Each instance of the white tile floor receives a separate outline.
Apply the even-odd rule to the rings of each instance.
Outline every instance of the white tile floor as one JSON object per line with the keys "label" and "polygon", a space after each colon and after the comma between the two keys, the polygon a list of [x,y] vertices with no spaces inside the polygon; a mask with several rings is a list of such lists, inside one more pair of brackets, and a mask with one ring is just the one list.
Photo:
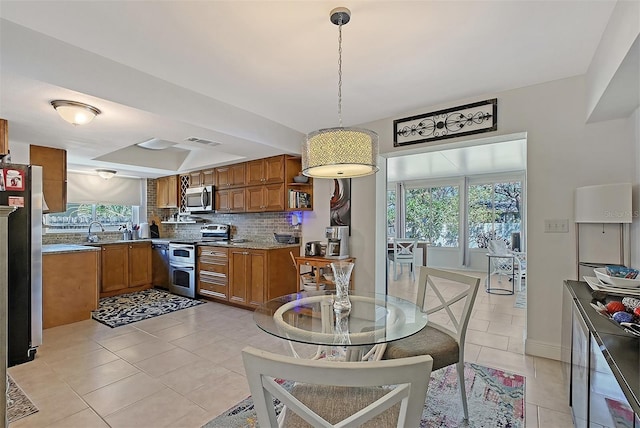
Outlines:
{"label": "white tile floor", "polygon": [[[210,302],[202,305],[114,329],[90,320],[45,330],[43,344],[34,361],[10,368],[9,372],[39,409],[37,413],[12,423],[10,428],[37,427],[91,428],[96,427],[199,427],[249,395],[239,351],[248,344],[256,347],[287,352],[282,340],[266,335],[255,326],[250,311]],[[567,401],[568,394],[558,361],[522,355],[525,310],[513,308],[514,296],[488,295],[481,290],[476,302],[466,344],[466,359],[471,362],[506,370],[526,376],[526,427],[571,427],[572,423]],[[390,294],[410,297],[414,287],[406,271],[398,280],[390,283]]]}

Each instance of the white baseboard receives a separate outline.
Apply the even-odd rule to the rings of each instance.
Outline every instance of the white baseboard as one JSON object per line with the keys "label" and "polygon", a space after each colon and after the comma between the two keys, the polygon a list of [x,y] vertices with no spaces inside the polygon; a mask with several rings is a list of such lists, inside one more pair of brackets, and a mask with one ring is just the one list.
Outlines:
{"label": "white baseboard", "polygon": [[537,341],[530,339],[525,339],[525,354],[540,357],[542,357],[559,361],[561,360],[561,347],[558,345],[552,344],[545,342]]}

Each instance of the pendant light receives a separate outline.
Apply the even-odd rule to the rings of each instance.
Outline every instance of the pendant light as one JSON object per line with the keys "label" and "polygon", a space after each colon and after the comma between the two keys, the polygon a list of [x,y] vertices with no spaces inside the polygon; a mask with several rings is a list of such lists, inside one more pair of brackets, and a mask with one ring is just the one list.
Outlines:
{"label": "pendant light", "polygon": [[371,175],[378,171],[377,161],[378,153],[378,134],[366,129],[342,126],[342,26],[350,21],[351,12],[347,8],[339,7],[330,11],[330,19],[333,24],[337,25],[339,30],[338,43],[338,112],[339,126],[334,128],[326,128],[309,133],[302,147],[302,173],[307,176],[317,178],[351,178]]}

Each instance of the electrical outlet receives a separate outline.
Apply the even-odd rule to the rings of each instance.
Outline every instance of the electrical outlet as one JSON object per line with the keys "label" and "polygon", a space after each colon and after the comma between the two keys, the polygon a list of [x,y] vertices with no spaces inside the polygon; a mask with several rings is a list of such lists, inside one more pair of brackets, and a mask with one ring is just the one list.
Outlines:
{"label": "electrical outlet", "polygon": [[569,219],[546,219],[544,222],[544,233],[569,233]]}

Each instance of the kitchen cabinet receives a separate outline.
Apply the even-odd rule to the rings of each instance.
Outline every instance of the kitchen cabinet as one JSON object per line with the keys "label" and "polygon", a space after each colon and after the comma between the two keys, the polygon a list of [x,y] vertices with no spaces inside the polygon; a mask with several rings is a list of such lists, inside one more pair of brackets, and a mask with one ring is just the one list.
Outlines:
{"label": "kitchen cabinet", "polygon": [[[306,273],[310,273],[309,277],[313,278],[315,280],[307,285],[320,287],[319,286],[324,285],[328,289],[335,288],[335,282],[325,279],[323,275],[328,274],[333,275],[331,263],[339,259],[328,258],[320,256],[305,256],[303,257],[294,257],[296,266],[296,276],[299,280],[298,288],[302,290],[304,289],[303,284],[302,275]],[[350,278],[350,283],[349,288],[352,289],[353,287],[355,275],[355,265]],[[350,258],[340,259],[338,260],[355,263],[356,259],[357,258],[351,257]]]}
{"label": "kitchen cabinet", "polygon": [[294,181],[294,177],[301,174],[301,158],[293,156],[285,155],[285,197],[286,211],[313,211],[313,178],[309,178],[306,183],[298,183]]}
{"label": "kitchen cabinet", "polygon": [[66,150],[34,145],[30,145],[30,164],[35,165],[39,165],[43,167],[43,194],[50,213],[63,212],[67,211],[67,155]]}
{"label": "kitchen cabinet", "polygon": [[245,186],[246,163],[240,163],[222,167],[214,168],[216,186],[221,189],[235,187],[240,187]]}
{"label": "kitchen cabinet", "polygon": [[247,186],[251,186],[263,184],[279,183],[284,181],[285,163],[285,156],[283,155],[246,162],[246,178],[245,183]]}
{"label": "kitchen cabinet", "polygon": [[229,256],[230,279],[229,288],[229,300],[230,302],[256,306],[265,301],[265,282],[267,274],[266,251],[262,250],[231,249]]}
{"label": "kitchen cabinet", "polygon": [[[640,388],[640,338],[625,332],[614,323],[597,313],[591,305],[592,299],[591,290],[586,283],[574,281],[565,281],[564,306],[571,316],[567,320],[572,328],[563,329],[562,344],[570,343],[569,361],[570,365],[570,401],[575,427],[640,427],[640,401],[638,400]],[[606,301],[621,300],[620,296],[606,296]]]}
{"label": "kitchen cabinet", "polygon": [[221,189],[215,191],[215,208],[216,212],[225,213],[238,213],[246,211],[245,188],[232,188],[230,189]]}
{"label": "kitchen cabinet", "polygon": [[101,245],[101,297],[111,296],[140,290],[152,287],[152,264],[151,241],[136,243],[108,244]]}
{"label": "kitchen cabinet", "polygon": [[242,307],[253,308],[269,300],[279,296],[296,292],[296,285],[295,270],[291,262],[290,253],[292,247],[269,249],[243,248],[225,248],[214,246],[201,246],[199,250],[198,266],[199,270],[198,293],[216,300],[226,301]]}
{"label": "kitchen cabinet", "polygon": [[229,295],[228,272],[229,268],[228,253],[228,249],[212,246],[198,246],[198,254],[197,291],[198,294],[217,298],[227,300]]}
{"label": "kitchen cabinet", "polygon": [[44,253],[42,257],[42,285],[43,325],[44,329],[90,319],[92,311],[96,310],[98,306],[99,283],[98,285],[101,252],[92,247],[86,251],[77,251],[65,253]]}
{"label": "kitchen cabinet", "polygon": [[4,155],[9,153],[8,127],[8,121],[4,119],[0,119],[0,159]]}
{"label": "kitchen cabinet", "polygon": [[274,212],[281,212],[285,210],[284,191],[284,183],[277,183],[274,184],[245,187],[246,207],[246,212],[265,212],[269,211]]}
{"label": "kitchen cabinet", "polygon": [[156,179],[156,206],[159,208],[178,208],[178,176],[174,175]]}
{"label": "kitchen cabinet", "polygon": [[215,186],[215,176],[214,169],[205,169],[207,170],[194,171],[184,175],[186,175],[188,179],[188,187],[192,188],[196,187],[209,186],[207,185]]}

